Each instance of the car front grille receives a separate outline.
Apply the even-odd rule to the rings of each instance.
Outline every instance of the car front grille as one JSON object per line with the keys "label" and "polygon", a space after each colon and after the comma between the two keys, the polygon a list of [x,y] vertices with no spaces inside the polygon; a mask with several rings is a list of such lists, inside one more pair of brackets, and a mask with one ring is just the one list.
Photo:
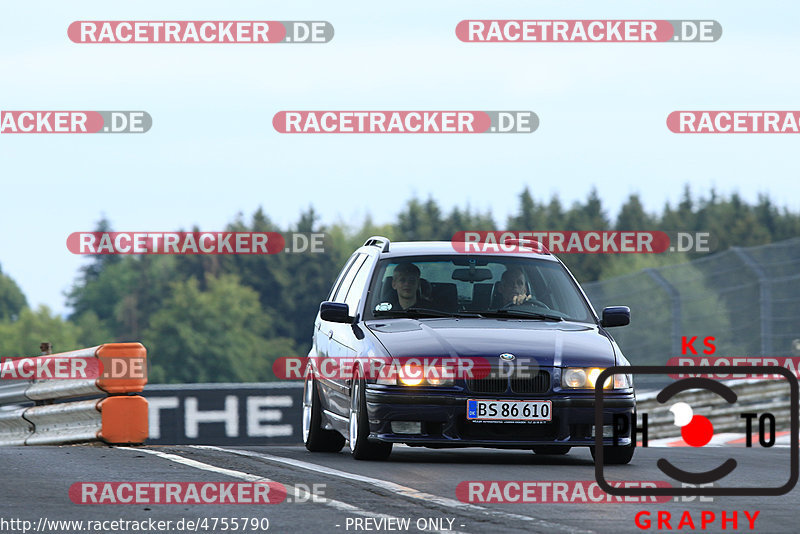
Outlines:
{"label": "car front grille", "polygon": [[467,379],[467,387],[472,391],[478,393],[505,393],[508,388],[508,377],[487,377],[485,378],[479,378]]}
{"label": "car front grille", "polygon": [[495,394],[511,392],[517,394],[542,394],[550,391],[551,381],[551,376],[549,372],[542,370],[534,371],[522,369],[516,372],[510,377],[495,377],[475,378],[467,379],[466,384],[470,391],[477,393],[484,393]]}
{"label": "car front grille", "polygon": [[551,383],[550,378],[550,373],[546,371],[541,371],[531,376],[518,378],[512,377],[510,380],[510,384],[512,392],[522,394],[535,393],[533,394],[545,393],[549,391]]}

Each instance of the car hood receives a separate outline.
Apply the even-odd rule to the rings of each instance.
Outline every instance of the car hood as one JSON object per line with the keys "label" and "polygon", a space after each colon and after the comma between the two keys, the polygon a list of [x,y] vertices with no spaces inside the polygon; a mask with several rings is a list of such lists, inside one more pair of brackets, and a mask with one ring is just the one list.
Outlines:
{"label": "car hood", "polygon": [[615,364],[615,355],[611,340],[594,325],[581,323],[507,319],[482,319],[461,318],[411,319],[402,318],[369,321],[365,324],[393,357],[480,357],[493,359],[504,353],[512,353],[518,358],[535,359],[539,366],[611,366]]}

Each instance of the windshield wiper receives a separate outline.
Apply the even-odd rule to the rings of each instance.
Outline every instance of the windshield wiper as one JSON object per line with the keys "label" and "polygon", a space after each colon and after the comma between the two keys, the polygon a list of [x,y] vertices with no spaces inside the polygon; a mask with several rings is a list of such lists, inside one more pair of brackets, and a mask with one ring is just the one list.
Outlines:
{"label": "windshield wiper", "polygon": [[383,311],[376,311],[374,312],[376,316],[380,315],[381,316],[396,314],[400,316],[417,317],[428,317],[441,318],[452,317],[477,318],[481,316],[476,313],[467,313],[449,312],[428,308],[414,306],[404,310],[402,309]]}
{"label": "windshield wiper", "polygon": [[493,311],[481,311],[480,315],[484,317],[509,317],[542,320],[563,321],[564,319],[562,316],[521,310],[507,309],[500,309]]}

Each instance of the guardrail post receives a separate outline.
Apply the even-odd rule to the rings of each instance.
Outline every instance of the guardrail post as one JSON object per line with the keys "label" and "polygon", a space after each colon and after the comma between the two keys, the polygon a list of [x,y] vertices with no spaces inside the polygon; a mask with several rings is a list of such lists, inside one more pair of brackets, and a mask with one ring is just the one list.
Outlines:
{"label": "guardrail post", "polygon": [[648,268],[643,270],[660,286],[665,290],[669,297],[671,302],[672,330],[671,334],[672,354],[676,355],[680,354],[681,348],[681,343],[682,313],[680,297],[680,292],[671,284],[667,281],[659,271],[653,268]]}
{"label": "guardrail post", "polygon": [[[43,356],[52,354],[52,342],[41,342],[40,345],[40,355]],[[50,405],[54,403],[54,400],[50,399],[44,399],[40,400],[37,400],[33,402],[37,406]]]}
{"label": "guardrail post", "polygon": [[747,266],[756,274],[758,280],[759,290],[760,311],[761,349],[762,356],[772,355],[772,337],[771,282],[762,267],[750,256],[742,249],[738,247],[731,247],[731,249],[742,261]]}

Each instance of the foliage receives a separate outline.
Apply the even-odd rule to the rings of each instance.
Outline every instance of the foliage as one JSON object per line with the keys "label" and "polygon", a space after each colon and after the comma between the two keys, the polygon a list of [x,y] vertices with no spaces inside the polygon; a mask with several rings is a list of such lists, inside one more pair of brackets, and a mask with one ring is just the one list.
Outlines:
{"label": "foliage", "polygon": [[272,377],[271,366],[276,357],[294,355],[294,344],[290,339],[274,337],[273,322],[260,305],[257,291],[242,285],[235,275],[222,275],[218,278],[208,275],[202,290],[196,277],[173,283],[169,297],[164,302],[162,308],[152,315],[149,326],[143,334],[142,339],[150,354],[150,373],[153,380],[161,382],[251,382],[268,380]]}
{"label": "foliage", "polygon": [[[537,200],[526,187],[519,195],[516,210],[503,225],[496,225],[491,213],[477,211],[468,206],[444,210],[435,199],[410,198],[393,223],[375,224],[369,216],[357,227],[343,223],[321,224],[312,206],[302,211],[296,223],[284,229],[273,222],[261,208],[246,219],[242,213],[235,216],[226,231],[325,232],[325,253],[224,256],[93,256],[79,272],[66,298],[72,312],[67,321],[54,315],[44,307],[32,312],[17,284],[0,271],[0,355],[36,355],[40,341],[53,341],[56,352],[113,341],[142,341],[148,347],[151,360],[150,382],[262,381],[272,379],[271,364],[278,356],[305,355],[310,346],[314,315],[347,257],[371,235],[384,235],[393,240],[448,240],[459,230],[659,230],[711,233],[719,252],[731,246],[753,246],[800,236],[800,214],[776,207],[766,195],[750,206],[736,193],[725,199],[712,190],[708,197],[695,198],[687,185],[677,206],[665,205],[660,213],[646,213],[638,195],[629,195],[614,219],[609,216],[596,189],[589,191],[585,200],[565,207],[557,196]],[[699,257],[698,253],[653,255],[613,254],[566,254],[560,256],[582,283],[628,275],[646,268],[660,268]],[[700,272],[691,288],[718,309],[729,305],[724,297],[719,298]],[[103,215],[95,231],[111,231],[111,223]],[[631,289],[621,278],[620,292]],[[721,319],[718,328],[725,329],[728,323]],[[687,310],[687,317],[702,311]],[[642,346],[657,342],[648,338]]]}

